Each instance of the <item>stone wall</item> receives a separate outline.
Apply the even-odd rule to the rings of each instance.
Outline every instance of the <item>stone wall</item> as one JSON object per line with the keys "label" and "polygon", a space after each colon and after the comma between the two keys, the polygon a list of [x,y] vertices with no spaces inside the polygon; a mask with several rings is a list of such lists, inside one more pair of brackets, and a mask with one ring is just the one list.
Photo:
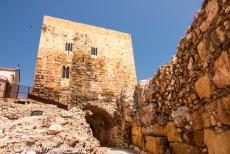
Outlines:
{"label": "stone wall", "polygon": [[230,15],[230,3],[226,0],[205,0],[201,9],[196,15],[192,24],[188,29],[185,36],[181,40],[176,54],[169,63],[159,68],[156,74],[149,80],[140,82],[136,87],[134,93],[130,92],[128,97],[121,95],[120,104],[125,119],[132,127],[132,144],[140,148],[140,150],[156,154],[164,153],[187,154],[209,153],[210,154],[228,154],[230,151],[230,47]]}
{"label": "stone wall", "polygon": [[[124,87],[134,87],[136,84],[136,75],[132,44],[131,35],[129,34],[83,24],[56,18],[47,16],[45,16],[43,22],[41,35],[37,59],[33,89],[33,93],[40,96],[59,100],[58,92],[66,93],[71,96],[71,103],[74,104],[84,102],[87,100],[98,99],[106,99],[107,96],[117,96]],[[70,68],[70,78],[62,78],[62,72],[63,66]],[[66,43],[73,43],[72,51],[65,51]],[[91,47],[97,48],[97,56],[91,54]]]}

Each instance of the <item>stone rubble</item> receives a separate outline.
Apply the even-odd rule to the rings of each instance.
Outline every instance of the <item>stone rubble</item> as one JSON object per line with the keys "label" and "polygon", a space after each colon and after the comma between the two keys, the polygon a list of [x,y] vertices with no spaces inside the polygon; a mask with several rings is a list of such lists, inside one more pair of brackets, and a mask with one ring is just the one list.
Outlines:
{"label": "stone rubble", "polygon": [[[99,148],[100,144],[98,140],[94,137],[89,125],[85,119],[85,113],[80,109],[76,107],[68,111],[60,109],[55,106],[51,105],[39,104],[25,104],[25,105],[6,102],[0,102],[0,153],[8,154],[13,154],[17,153],[22,154],[35,154],[40,152],[52,154],[59,153],[107,153]],[[44,113],[41,115],[30,115],[34,111],[41,111]]]}

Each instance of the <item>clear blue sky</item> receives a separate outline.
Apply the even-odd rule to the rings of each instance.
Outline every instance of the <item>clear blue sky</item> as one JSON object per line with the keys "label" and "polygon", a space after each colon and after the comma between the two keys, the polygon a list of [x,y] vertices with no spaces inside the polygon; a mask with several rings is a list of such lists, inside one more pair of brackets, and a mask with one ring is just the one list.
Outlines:
{"label": "clear blue sky", "polygon": [[150,78],[154,74],[158,67],[168,62],[175,53],[176,47],[180,39],[184,35],[187,28],[193,20],[195,14],[200,8],[202,0],[0,0],[0,67],[15,67],[20,63],[21,73],[21,84],[28,85],[32,85],[33,81],[37,53],[43,16],[47,15],[98,26],[125,32],[131,33],[133,40],[134,53],[138,80]]}

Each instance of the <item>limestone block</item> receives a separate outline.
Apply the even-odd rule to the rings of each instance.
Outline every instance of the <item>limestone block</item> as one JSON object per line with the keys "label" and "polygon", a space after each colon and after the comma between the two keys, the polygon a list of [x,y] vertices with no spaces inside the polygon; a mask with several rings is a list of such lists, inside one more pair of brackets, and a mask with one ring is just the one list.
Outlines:
{"label": "limestone block", "polygon": [[203,113],[202,114],[203,127],[206,128],[207,128],[211,126],[210,117],[209,113],[205,112]]}
{"label": "limestone block", "polygon": [[142,128],[140,127],[132,127],[132,135],[141,136],[142,134]]}
{"label": "limestone block", "polygon": [[215,16],[217,15],[219,8],[217,0],[212,0],[206,5],[205,10],[205,12],[207,16],[207,19],[204,21],[202,23],[200,27],[200,28],[203,32],[207,30],[212,22]]}
{"label": "limestone block", "polygon": [[145,136],[146,144],[146,150],[154,154],[164,154],[166,150],[165,143],[166,145],[166,139],[165,139],[161,137],[155,137],[149,136]]}
{"label": "limestone block", "polygon": [[230,65],[229,54],[228,56],[227,52],[223,52],[219,58],[215,61],[214,66],[215,74],[213,78],[214,82],[218,88],[221,88],[226,87],[230,85]]}
{"label": "limestone block", "polygon": [[201,129],[203,124],[202,121],[202,119],[200,113],[198,111],[194,111],[192,115],[193,123],[193,124],[194,129]]}
{"label": "limestone block", "polygon": [[204,141],[208,149],[208,153],[211,154],[229,154],[230,150],[230,131],[228,130],[218,133],[212,130],[208,129],[207,128],[204,132]]}
{"label": "limestone block", "polygon": [[132,135],[132,143],[136,146],[137,146],[142,149],[146,148],[145,147],[144,141],[144,137],[141,135]]}
{"label": "limestone block", "polygon": [[[219,27],[216,29],[216,33],[218,38],[221,43],[223,43],[225,40],[225,34],[223,30],[222,31],[221,27]],[[230,11],[230,7],[229,5],[229,9]]]}
{"label": "limestone block", "polygon": [[172,143],[170,144],[171,148],[175,154],[201,154],[201,151],[197,148],[194,146],[182,143]]}
{"label": "limestone block", "polygon": [[228,96],[221,99],[221,100],[217,102],[217,111],[220,121],[224,124],[230,125],[230,96]]}
{"label": "limestone block", "polygon": [[193,138],[195,145],[200,146],[198,147],[203,147],[204,145],[204,137],[203,130],[195,130],[193,133]]}
{"label": "limestone block", "polygon": [[188,124],[189,124],[192,119],[192,117],[190,113],[189,108],[186,106],[179,106],[181,107],[177,107],[174,111],[173,110],[171,115],[173,119],[176,126],[179,127],[183,127]]}
{"label": "limestone block", "polygon": [[48,129],[48,134],[50,135],[54,135],[59,134],[62,130],[62,126],[58,124],[52,124]]}
{"label": "limestone block", "polygon": [[167,136],[167,130],[166,128],[168,127],[161,126],[161,125],[157,123],[149,127],[143,127],[142,130],[142,134],[145,135],[161,136]]}
{"label": "limestone block", "polygon": [[173,142],[182,142],[181,135],[178,131],[173,122],[169,122],[167,125],[167,135],[168,141]]}
{"label": "limestone block", "polygon": [[206,46],[204,41],[201,41],[197,46],[197,48],[201,62],[204,68],[206,68],[208,64],[207,65],[206,54]]}
{"label": "limestone block", "polygon": [[196,81],[195,85],[195,89],[200,99],[205,98],[210,98],[211,94],[211,84],[209,79],[208,74],[205,74],[205,75],[201,77]]}

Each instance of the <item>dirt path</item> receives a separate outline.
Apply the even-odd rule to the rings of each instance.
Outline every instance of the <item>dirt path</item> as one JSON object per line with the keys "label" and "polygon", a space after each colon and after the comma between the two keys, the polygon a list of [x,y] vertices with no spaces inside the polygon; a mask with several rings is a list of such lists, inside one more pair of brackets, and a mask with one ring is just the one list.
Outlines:
{"label": "dirt path", "polygon": [[121,148],[116,148],[112,147],[114,148],[104,147],[102,148],[105,149],[108,153],[109,154],[136,154],[136,153],[130,150]]}

